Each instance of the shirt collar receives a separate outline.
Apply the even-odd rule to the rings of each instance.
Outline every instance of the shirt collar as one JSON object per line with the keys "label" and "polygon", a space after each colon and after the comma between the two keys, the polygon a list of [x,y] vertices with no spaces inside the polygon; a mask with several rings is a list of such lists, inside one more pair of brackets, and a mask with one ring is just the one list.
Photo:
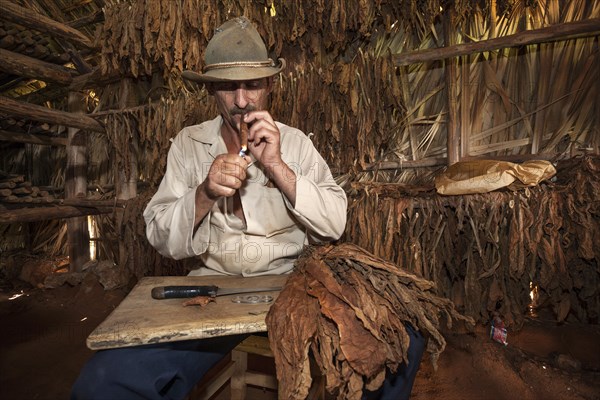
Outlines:
{"label": "shirt collar", "polygon": [[201,142],[205,144],[214,144],[219,142],[220,138],[220,130],[222,123],[222,118],[220,115],[212,120],[206,121],[195,127],[197,128],[190,132],[189,137],[194,140]]}
{"label": "shirt collar", "polygon": [[[221,126],[223,122],[222,116],[220,115],[212,120],[206,121],[197,126],[189,133],[189,137],[193,140],[206,144],[211,145],[209,153],[214,157],[224,151],[218,151],[218,149],[221,145],[225,146],[221,136]],[[283,143],[285,139],[283,125],[277,122],[276,123],[281,133],[280,139],[281,147],[280,151],[283,156],[284,154],[283,147]]]}
{"label": "shirt collar", "polygon": [[197,126],[189,133],[189,137],[194,140],[210,146],[208,153],[214,158],[219,154],[224,152],[225,145],[222,139],[221,134],[222,117],[220,115],[212,120],[206,121]]}

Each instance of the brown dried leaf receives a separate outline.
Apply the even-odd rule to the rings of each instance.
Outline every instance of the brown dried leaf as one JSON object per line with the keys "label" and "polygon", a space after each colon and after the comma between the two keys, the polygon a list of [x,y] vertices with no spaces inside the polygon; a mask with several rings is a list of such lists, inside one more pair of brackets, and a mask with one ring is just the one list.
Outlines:
{"label": "brown dried leaf", "polygon": [[215,302],[215,298],[210,296],[197,296],[187,300],[182,303],[183,306],[192,306],[197,305],[201,307],[203,307],[207,305],[212,302]]}

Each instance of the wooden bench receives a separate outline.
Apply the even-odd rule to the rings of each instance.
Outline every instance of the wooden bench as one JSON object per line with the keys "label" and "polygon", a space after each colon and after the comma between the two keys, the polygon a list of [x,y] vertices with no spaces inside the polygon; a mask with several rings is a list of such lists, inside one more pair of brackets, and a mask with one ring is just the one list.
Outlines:
{"label": "wooden bench", "polygon": [[[251,335],[237,346],[228,357],[211,369],[204,378],[189,395],[188,400],[222,400],[229,399],[233,400],[266,399],[277,399],[277,390],[278,384],[276,376],[272,374],[248,369],[248,356],[252,355],[268,359],[273,366],[272,370],[274,371],[274,365],[273,354],[270,348],[268,338],[264,336]],[[313,382],[307,399],[316,400],[325,400],[324,378],[315,373],[313,377]],[[263,391],[257,394],[255,388]]]}

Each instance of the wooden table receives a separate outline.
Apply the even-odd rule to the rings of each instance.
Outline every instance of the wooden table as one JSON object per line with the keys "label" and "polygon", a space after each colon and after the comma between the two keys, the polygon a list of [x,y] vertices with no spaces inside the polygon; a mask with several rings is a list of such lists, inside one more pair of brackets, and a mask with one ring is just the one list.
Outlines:
{"label": "wooden table", "polygon": [[[143,277],[122,302],[87,338],[87,346],[93,350],[105,349],[184,340],[206,338],[266,331],[265,317],[272,303],[250,304],[241,304],[232,302],[233,296],[217,296],[216,301],[204,306],[183,306],[184,299],[174,299],[156,300],[151,297],[151,289],[157,286],[180,285],[216,285],[223,288],[230,287],[242,288],[251,287],[276,287],[284,285],[287,276],[273,275],[267,276],[247,278],[235,276],[213,276],[191,277],[187,276],[171,277]],[[260,292],[271,295],[275,300],[279,292]]]}

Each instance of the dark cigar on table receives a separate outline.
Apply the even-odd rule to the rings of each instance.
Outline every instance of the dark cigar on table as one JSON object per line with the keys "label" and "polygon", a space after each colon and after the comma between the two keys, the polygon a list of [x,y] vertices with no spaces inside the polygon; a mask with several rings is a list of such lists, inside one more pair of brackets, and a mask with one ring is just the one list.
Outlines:
{"label": "dark cigar on table", "polygon": [[240,136],[241,148],[239,154],[240,158],[246,155],[248,150],[247,143],[248,145],[248,126],[246,122],[244,120],[245,115],[242,115],[242,116],[240,124]]}

